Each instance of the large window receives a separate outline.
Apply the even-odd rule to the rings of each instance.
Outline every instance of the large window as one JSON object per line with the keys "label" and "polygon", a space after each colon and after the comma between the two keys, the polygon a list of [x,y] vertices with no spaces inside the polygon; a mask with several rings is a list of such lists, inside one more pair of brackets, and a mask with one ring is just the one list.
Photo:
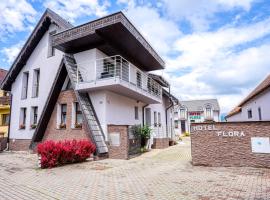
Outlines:
{"label": "large window", "polygon": [[20,127],[18,128],[22,129],[25,129],[26,121],[26,113],[27,109],[24,107],[25,108],[21,108],[20,115]]}
{"label": "large window", "polygon": [[35,69],[34,71],[33,80],[32,97],[38,97],[39,91],[39,83],[40,75],[40,71],[39,69]]}
{"label": "large window", "polygon": [[247,112],[248,116],[248,119],[251,119],[252,117],[252,110],[250,108]]}
{"label": "large window", "polygon": [[205,109],[205,115],[206,119],[212,119],[212,109],[210,105],[207,105]]}
{"label": "large window", "polygon": [[21,97],[22,99],[26,99],[27,97],[28,90],[28,86],[29,72],[25,72],[23,73],[22,86],[22,90]]}
{"label": "large window", "polygon": [[180,108],[180,117],[181,119],[185,119],[186,117],[186,109],[184,108]]}
{"label": "large window", "polygon": [[75,117],[76,115],[75,120],[75,125],[77,126],[81,126],[82,122],[82,113],[81,108],[78,102],[76,102],[75,105]]}
{"label": "large window", "polygon": [[67,104],[61,104],[61,125],[62,127],[60,128],[65,128],[66,123],[67,109]]}
{"label": "large window", "polygon": [[9,121],[10,115],[8,114],[3,114],[2,117],[2,126],[8,126],[9,125]]}

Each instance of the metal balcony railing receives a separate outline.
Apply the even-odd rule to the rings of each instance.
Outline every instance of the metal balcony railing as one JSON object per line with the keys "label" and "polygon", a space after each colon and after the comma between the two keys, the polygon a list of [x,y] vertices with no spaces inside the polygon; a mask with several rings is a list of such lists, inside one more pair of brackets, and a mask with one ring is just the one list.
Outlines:
{"label": "metal balcony railing", "polygon": [[142,71],[122,57],[118,55],[114,56],[98,59],[93,61],[82,62],[77,64],[77,83],[93,82],[97,83],[98,81],[102,81],[112,79],[118,79],[129,83],[137,88],[157,97],[161,99],[162,91],[162,87],[146,73]]}

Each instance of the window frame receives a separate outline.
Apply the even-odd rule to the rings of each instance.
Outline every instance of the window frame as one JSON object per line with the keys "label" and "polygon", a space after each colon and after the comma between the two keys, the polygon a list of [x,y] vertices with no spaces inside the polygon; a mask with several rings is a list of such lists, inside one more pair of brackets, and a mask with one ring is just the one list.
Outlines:
{"label": "window frame", "polygon": [[252,117],[252,109],[251,108],[247,110],[247,115],[248,119],[252,119],[253,115]]}
{"label": "window frame", "polygon": [[[60,121],[60,127],[62,125],[66,125],[67,121],[67,104],[65,103],[61,104],[60,105],[60,116],[61,114],[60,118],[61,116]],[[65,112],[63,112],[63,109],[65,105]]]}
{"label": "window frame", "polygon": [[[83,121],[82,117],[83,117],[81,108],[78,102],[75,102],[75,126],[78,125],[82,125],[82,121]],[[82,120],[79,124],[78,121],[78,115],[81,115],[81,120]]]}
{"label": "window frame", "polygon": [[135,120],[139,120],[139,108],[140,107],[136,106],[134,108],[134,114]]}
{"label": "window frame", "polygon": [[[10,116],[10,114],[2,114],[2,119],[1,126],[9,126]],[[8,118],[8,122],[7,120]],[[8,123],[5,123],[6,122]]]}
{"label": "window frame", "polygon": [[259,121],[262,121],[262,112],[261,107],[258,107],[258,113]]}
{"label": "window frame", "polygon": [[52,45],[52,36],[58,32],[56,30],[52,30],[54,31],[49,32],[48,43],[48,47],[47,58],[49,58],[55,56],[55,49]]}
{"label": "window frame", "polygon": [[27,108],[25,107],[21,107],[20,110],[20,118],[19,123],[20,121],[19,128],[20,129],[25,129],[26,125],[27,113]]}
{"label": "window frame", "polygon": [[29,76],[29,71],[25,71],[27,72],[23,72],[22,82],[22,86],[21,97],[22,100],[27,99],[28,93]]}
{"label": "window frame", "polygon": [[154,127],[157,127],[157,113],[158,112],[154,111]]}

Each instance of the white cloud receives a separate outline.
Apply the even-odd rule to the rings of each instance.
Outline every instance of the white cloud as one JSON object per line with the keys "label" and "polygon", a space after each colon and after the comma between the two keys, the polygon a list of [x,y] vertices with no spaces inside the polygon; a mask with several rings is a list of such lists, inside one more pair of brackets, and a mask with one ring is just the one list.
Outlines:
{"label": "white cloud", "polygon": [[5,36],[5,35],[12,34],[16,31],[25,31],[27,26],[35,21],[35,17],[37,13],[33,7],[25,0],[1,0],[0,3],[0,37],[2,41],[4,40]]}
{"label": "white cloud", "polygon": [[160,0],[163,4],[165,11],[172,19],[181,20],[187,20],[192,26],[196,30],[207,30],[211,22],[215,20],[214,18],[215,14],[221,11],[226,11],[237,8],[241,8],[246,11],[250,10],[251,5],[254,0],[199,0],[201,1],[195,0]]}
{"label": "white cloud", "polygon": [[84,16],[89,16],[94,15],[98,17],[101,17],[107,14],[108,14],[107,8],[108,8],[110,4],[109,1],[103,0],[104,1],[94,0],[75,0],[77,1],[69,0],[45,0],[43,4],[45,8],[46,7],[50,8],[61,16],[67,19],[73,23],[76,19],[81,17]]}
{"label": "white cloud", "polygon": [[7,64],[12,64],[16,57],[19,53],[23,45],[23,42],[20,42],[10,47],[4,47],[1,51],[1,52],[4,56],[3,61],[9,63]]}
{"label": "white cloud", "polygon": [[155,49],[164,57],[171,51],[171,46],[177,38],[179,38],[182,34],[178,27],[176,23],[167,19],[159,14],[158,10],[148,5],[144,6],[137,5],[132,1],[123,0],[119,0],[118,3],[127,3],[127,8],[124,12],[132,22],[135,26],[150,43],[153,47]]}

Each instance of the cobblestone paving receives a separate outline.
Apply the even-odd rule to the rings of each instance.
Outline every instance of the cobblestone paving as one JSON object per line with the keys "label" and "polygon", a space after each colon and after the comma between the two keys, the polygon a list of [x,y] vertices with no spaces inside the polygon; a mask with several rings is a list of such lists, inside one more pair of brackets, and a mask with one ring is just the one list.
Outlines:
{"label": "cobblestone paving", "polygon": [[207,200],[234,200],[232,199],[247,200],[251,199],[258,200],[270,200],[270,169],[242,168],[221,168],[195,167],[190,164],[190,143],[187,139],[184,144],[177,145],[164,150],[153,150],[139,157],[129,160],[113,160],[109,159],[100,161],[93,161],[56,168],[48,170],[42,170],[37,168],[37,159],[36,155],[24,153],[0,153],[0,200],[8,199],[12,200],[21,199],[98,199],[155,199],[162,200],[173,199],[186,200],[190,199]]}

